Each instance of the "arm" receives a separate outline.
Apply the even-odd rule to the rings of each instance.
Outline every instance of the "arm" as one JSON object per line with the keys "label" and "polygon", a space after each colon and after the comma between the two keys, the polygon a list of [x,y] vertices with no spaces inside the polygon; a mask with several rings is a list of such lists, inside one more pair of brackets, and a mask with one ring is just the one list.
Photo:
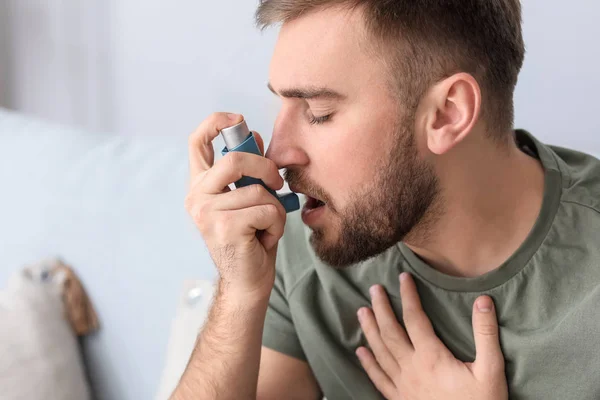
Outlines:
{"label": "arm", "polygon": [[187,367],[176,390],[171,398],[175,400],[208,399],[255,399],[261,350],[262,331],[268,300],[268,294],[254,298],[228,295],[226,290],[219,288],[205,325],[200,335]]}
{"label": "arm", "polygon": [[[231,301],[224,301],[217,295],[206,325],[200,336],[187,368],[172,398],[174,400],[201,399],[245,399],[272,400],[284,398],[291,400],[316,400],[322,397],[318,385],[309,365],[305,362],[270,349],[266,347],[260,347],[264,317],[268,300],[258,301],[252,306],[247,302],[235,304]],[[256,388],[256,393],[251,389]]]}
{"label": "arm", "polygon": [[[305,392],[290,393],[290,389],[310,380],[310,371],[307,364],[265,351],[265,359],[261,362],[261,343],[269,299],[275,280],[275,264],[278,242],[283,234],[287,214],[279,201],[260,185],[252,185],[230,191],[228,186],[244,175],[260,179],[275,191],[284,185],[275,162],[254,154],[231,152],[215,163],[212,142],[221,129],[240,123],[241,116],[216,112],[201,124],[189,138],[190,172],[190,189],[185,201],[185,207],[202,235],[219,274],[216,295],[185,372],[171,398],[175,400],[208,399],[213,400],[245,399],[253,400],[257,398],[257,389],[260,385],[260,396],[284,398]],[[316,383],[313,377],[307,388],[314,390]],[[259,366],[263,371],[259,386]],[[256,134],[260,147],[263,140]]]}
{"label": "arm", "polygon": [[283,398],[291,400],[316,400],[322,397],[318,384],[309,366],[306,362],[300,360],[278,352],[263,346],[261,356],[257,396],[257,400],[278,400]]}

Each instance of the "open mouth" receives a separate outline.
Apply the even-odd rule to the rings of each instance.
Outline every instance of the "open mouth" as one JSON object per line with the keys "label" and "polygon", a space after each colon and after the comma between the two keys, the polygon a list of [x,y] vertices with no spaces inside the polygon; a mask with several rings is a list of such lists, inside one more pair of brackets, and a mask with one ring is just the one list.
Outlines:
{"label": "open mouth", "polygon": [[307,198],[302,208],[302,219],[305,224],[309,226],[314,226],[318,225],[318,221],[322,218],[323,214],[327,209],[327,202],[311,196],[306,193],[302,188],[296,186],[292,184],[293,185],[289,185],[291,191],[297,193],[302,194]]}
{"label": "open mouth", "polygon": [[308,196],[306,196],[307,200],[305,204],[305,208],[309,210],[313,210],[326,205],[324,202],[318,199]]}

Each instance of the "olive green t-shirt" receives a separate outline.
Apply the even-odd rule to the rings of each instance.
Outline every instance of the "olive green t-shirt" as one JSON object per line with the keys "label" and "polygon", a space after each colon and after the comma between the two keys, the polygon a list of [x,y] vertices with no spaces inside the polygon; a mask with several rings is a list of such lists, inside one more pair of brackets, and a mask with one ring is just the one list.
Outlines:
{"label": "olive green t-shirt", "polygon": [[382,399],[362,368],[354,350],[365,343],[355,312],[361,307],[370,305],[369,287],[380,283],[386,288],[398,319],[402,321],[398,274],[409,271],[415,279],[425,312],[430,318],[438,336],[457,358],[464,361],[474,361],[475,353],[472,326],[472,304],[479,295],[488,294],[494,299],[500,327],[500,340],[506,363],[506,373],[511,399],[600,399],[600,161],[591,156],[567,149],[543,145],[525,131],[516,131],[515,136],[522,150],[540,160],[545,170],[545,186],[541,211],[529,235],[516,252],[500,267],[476,278],[457,278],[440,273],[425,263],[401,242],[378,256],[339,271],[321,262],[314,253],[308,241],[311,231],[302,223],[298,213],[289,214],[284,236],[279,244],[276,281],[271,297],[264,328],[263,344],[267,347],[308,362],[327,400],[348,399]]}

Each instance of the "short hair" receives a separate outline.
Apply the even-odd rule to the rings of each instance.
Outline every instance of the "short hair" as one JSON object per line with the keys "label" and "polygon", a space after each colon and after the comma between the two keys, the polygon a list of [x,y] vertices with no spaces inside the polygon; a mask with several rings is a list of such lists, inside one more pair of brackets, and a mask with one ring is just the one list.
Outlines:
{"label": "short hair", "polygon": [[275,24],[287,22],[324,8],[341,7],[350,10],[362,8],[366,31],[379,54],[392,68],[392,80],[396,93],[406,106],[414,109],[427,89],[437,82],[458,72],[470,73],[479,83],[482,93],[482,113],[488,132],[502,133],[512,130],[514,121],[513,95],[525,53],[521,25],[521,6],[519,0],[260,0],[256,15],[256,22],[260,30]]}

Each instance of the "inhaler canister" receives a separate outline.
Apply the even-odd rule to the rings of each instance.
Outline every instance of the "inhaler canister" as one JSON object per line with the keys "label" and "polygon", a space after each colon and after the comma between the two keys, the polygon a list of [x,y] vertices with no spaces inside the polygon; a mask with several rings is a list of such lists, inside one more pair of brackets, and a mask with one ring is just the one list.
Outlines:
{"label": "inhaler canister", "polygon": [[[232,151],[240,151],[259,155],[263,155],[259,148],[253,133],[249,129],[244,119],[243,121],[233,126],[220,130],[225,143],[225,147],[222,151],[223,155]],[[269,192],[279,200],[288,213],[299,209],[300,208],[298,195],[294,193],[290,193],[279,195],[273,190],[266,186],[262,180],[250,177],[244,176],[234,183],[237,188],[247,186],[253,184],[259,184],[266,188]]]}

